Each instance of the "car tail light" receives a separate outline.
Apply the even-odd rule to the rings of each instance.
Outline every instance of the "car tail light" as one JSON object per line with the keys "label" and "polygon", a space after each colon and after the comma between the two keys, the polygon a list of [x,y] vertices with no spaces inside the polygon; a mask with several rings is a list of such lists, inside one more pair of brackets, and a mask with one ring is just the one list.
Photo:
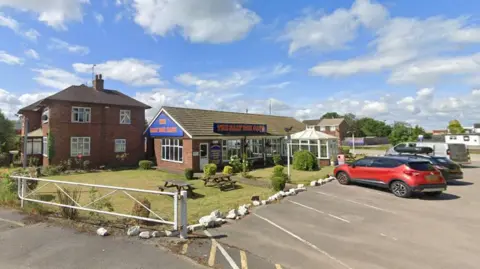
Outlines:
{"label": "car tail light", "polygon": [[418,176],[419,174],[420,173],[410,170],[404,170],[403,173],[409,176]]}
{"label": "car tail light", "polygon": [[446,155],[447,154],[449,157],[451,154],[450,149],[447,149]]}
{"label": "car tail light", "polygon": [[447,168],[437,165],[433,166],[438,170],[443,170]]}

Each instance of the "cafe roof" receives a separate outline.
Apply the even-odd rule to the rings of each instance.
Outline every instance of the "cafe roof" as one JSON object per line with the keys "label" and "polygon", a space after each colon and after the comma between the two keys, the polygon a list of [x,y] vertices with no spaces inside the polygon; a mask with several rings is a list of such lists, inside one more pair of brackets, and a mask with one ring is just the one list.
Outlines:
{"label": "cafe roof", "polygon": [[[285,128],[292,128],[290,133],[294,133],[305,129],[305,125],[301,122],[292,117],[258,114],[241,113],[235,112],[219,111],[199,109],[163,106],[160,110],[153,120],[154,120],[163,112],[179,125],[188,135],[193,137],[200,136],[213,136],[220,137],[224,135],[213,132],[213,124],[216,123],[253,124],[263,124],[267,125],[267,136],[285,136],[286,134]],[[153,123],[151,122],[149,126]]]}
{"label": "cafe roof", "polygon": [[312,129],[307,129],[293,134],[291,135],[291,139],[300,140],[320,140],[333,139],[337,139],[337,137]]}

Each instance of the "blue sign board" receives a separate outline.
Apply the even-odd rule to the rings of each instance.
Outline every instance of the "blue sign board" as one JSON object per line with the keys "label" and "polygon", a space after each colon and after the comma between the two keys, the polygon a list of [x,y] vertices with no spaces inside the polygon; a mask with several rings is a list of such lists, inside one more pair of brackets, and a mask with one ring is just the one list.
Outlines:
{"label": "blue sign board", "polygon": [[151,137],[183,137],[184,133],[182,129],[171,119],[166,115],[162,112],[154,121],[149,128],[149,132]]}

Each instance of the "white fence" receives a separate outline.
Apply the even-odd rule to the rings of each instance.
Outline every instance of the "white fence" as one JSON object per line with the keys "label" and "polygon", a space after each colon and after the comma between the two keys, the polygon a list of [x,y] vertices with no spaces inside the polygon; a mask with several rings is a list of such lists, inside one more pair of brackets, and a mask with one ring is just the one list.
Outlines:
{"label": "white fence", "polygon": [[[11,176],[11,178],[17,180],[18,184],[18,196],[21,202],[22,208],[25,201],[34,202],[44,204],[81,210],[103,214],[152,222],[160,224],[165,224],[173,226],[173,229],[180,231],[180,237],[187,238],[187,192],[183,190],[180,194],[176,192],[168,192],[121,187],[73,182],[18,176]],[[148,217],[144,217],[121,213],[107,211],[91,208],[92,205],[118,192],[121,192],[132,200],[150,212],[150,215],[157,218]],[[148,194],[169,196],[173,198],[172,206],[173,214],[173,221],[168,221],[133,197],[130,193],[139,193]],[[62,186],[73,186],[88,187],[109,190],[111,191],[94,200],[81,206],[80,201],[75,201]],[[52,185],[70,199],[75,205],[64,204],[60,203],[36,199],[32,196],[47,185]],[[26,184],[30,181],[38,181],[38,187],[29,192]],[[41,182],[45,184],[40,186]],[[180,215],[179,212],[179,204],[180,206]]]}

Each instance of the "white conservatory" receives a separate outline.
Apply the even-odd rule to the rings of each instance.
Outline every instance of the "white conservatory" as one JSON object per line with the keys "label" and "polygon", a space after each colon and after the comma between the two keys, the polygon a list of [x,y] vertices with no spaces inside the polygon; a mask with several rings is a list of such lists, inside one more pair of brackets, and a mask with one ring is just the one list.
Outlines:
{"label": "white conservatory", "polygon": [[306,130],[292,134],[291,136],[291,140],[288,144],[290,148],[290,157],[293,157],[294,152],[301,150],[307,150],[313,153],[317,158],[320,166],[324,166],[331,165],[331,160],[336,159],[339,151],[338,146],[339,146],[337,137],[318,131],[314,129],[306,129]]}

